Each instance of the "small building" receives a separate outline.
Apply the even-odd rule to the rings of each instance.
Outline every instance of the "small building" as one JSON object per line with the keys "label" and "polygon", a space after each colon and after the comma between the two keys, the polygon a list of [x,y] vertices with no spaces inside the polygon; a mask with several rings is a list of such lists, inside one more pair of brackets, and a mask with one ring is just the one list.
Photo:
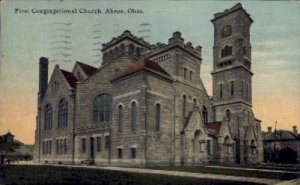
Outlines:
{"label": "small building", "polygon": [[293,126],[293,131],[285,130],[276,130],[272,131],[272,127],[268,127],[268,132],[263,132],[264,154],[264,161],[266,162],[277,163],[300,163],[300,134],[298,134],[296,126]]}

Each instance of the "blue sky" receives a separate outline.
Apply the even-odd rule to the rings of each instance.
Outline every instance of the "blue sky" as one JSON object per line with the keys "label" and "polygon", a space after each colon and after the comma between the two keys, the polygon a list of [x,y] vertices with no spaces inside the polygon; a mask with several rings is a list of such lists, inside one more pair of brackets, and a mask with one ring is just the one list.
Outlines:
{"label": "blue sky", "polygon": [[[1,52],[0,75],[0,134],[9,130],[15,133],[17,137],[26,142],[32,143],[34,134],[38,85],[38,60],[42,55],[51,59],[50,66],[50,73],[56,64],[65,69],[71,70],[75,61],[81,61],[98,67],[101,63],[101,44],[107,42],[113,37],[120,35],[125,30],[129,30],[137,36],[147,36],[146,40],[151,43],[167,43],[173,32],[180,31],[186,42],[191,41],[194,46],[201,45],[203,49],[203,59],[201,76],[210,95],[211,93],[211,83],[213,32],[213,26],[210,21],[215,13],[234,6],[238,1],[79,1],[59,1],[35,1],[7,0],[1,3]],[[278,120],[278,127],[289,129],[294,125],[300,126],[299,117],[300,101],[300,28],[299,24],[300,16],[300,3],[296,1],[241,1],[244,7],[254,20],[251,30],[252,56],[252,68],[254,73],[253,82],[253,105],[255,115],[263,121],[262,126],[264,130],[269,125],[274,125],[275,120]],[[62,8],[66,9],[83,8],[90,9],[97,8],[104,9],[109,8],[126,10],[130,8],[143,10],[144,14],[108,15],[101,14],[49,15],[26,13],[15,13],[15,8],[24,9],[45,9]],[[148,26],[141,26],[142,23],[148,23]]]}

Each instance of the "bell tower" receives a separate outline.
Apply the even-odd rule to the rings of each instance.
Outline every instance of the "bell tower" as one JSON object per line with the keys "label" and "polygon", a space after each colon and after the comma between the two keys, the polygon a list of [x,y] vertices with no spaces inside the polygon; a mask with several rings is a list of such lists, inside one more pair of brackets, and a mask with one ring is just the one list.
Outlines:
{"label": "bell tower", "polygon": [[213,102],[216,121],[224,121],[228,122],[233,136],[236,141],[238,141],[246,136],[244,136],[246,128],[254,122],[254,116],[252,112],[252,84],[251,57],[250,27],[253,22],[250,16],[242,6],[240,2],[231,8],[219,13],[216,13],[211,21],[214,26],[213,66],[212,76],[213,78]]}

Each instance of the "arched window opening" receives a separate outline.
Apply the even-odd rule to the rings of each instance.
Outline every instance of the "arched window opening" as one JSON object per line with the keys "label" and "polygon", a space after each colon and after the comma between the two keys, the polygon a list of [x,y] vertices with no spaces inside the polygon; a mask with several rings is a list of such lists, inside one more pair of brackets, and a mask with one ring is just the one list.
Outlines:
{"label": "arched window opening", "polygon": [[131,129],[134,130],[136,129],[137,119],[137,107],[136,102],[132,102],[131,107]]}
{"label": "arched window opening", "polygon": [[186,95],[183,95],[182,106],[182,110],[183,122],[183,124],[185,119],[186,113],[185,115],[186,111]]}
{"label": "arched window opening", "polygon": [[231,96],[235,95],[234,94],[234,81],[232,81],[230,82],[231,92]]}
{"label": "arched window opening", "polygon": [[220,84],[219,87],[219,91],[220,89],[219,94],[220,98],[223,98],[223,84]]}
{"label": "arched window opening", "polygon": [[246,46],[243,46],[243,55],[246,55],[247,54],[247,50]]}
{"label": "arched window opening", "polygon": [[188,78],[187,77],[187,70],[188,69],[184,68],[184,79]]}
{"label": "arched window opening", "polygon": [[129,47],[129,54],[132,54],[133,56],[135,48],[133,44],[130,44]]}
{"label": "arched window opening", "polygon": [[231,114],[230,110],[227,109],[226,112],[226,120],[229,121],[231,120]]}
{"label": "arched window opening", "polygon": [[160,118],[161,114],[160,110],[161,112],[161,108],[160,104],[156,104],[155,109],[155,115],[156,125],[155,130],[158,131],[160,130]]}
{"label": "arched window opening", "polygon": [[208,112],[206,106],[203,105],[202,108],[202,115],[204,124],[207,124],[208,122]]}
{"label": "arched window opening", "polygon": [[59,108],[58,121],[58,128],[63,128],[67,126],[68,118],[68,102],[64,99],[62,99],[59,104]]}
{"label": "arched window opening", "polygon": [[120,54],[120,50],[119,47],[116,47],[114,50],[115,55],[119,55]]}
{"label": "arched window opening", "polygon": [[122,44],[120,46],[120,52],[121,54],[125,53],[125,46],[126,45]]}
{"label": "arched window opening", "polygon": [[137,57],[141,57],[141,50],[138,46],[136,49],[136,55]]}
{"label": "arched window opening", "polygon": [[221,51],[221,57],[224,57],[232,55],[232,46],[230,46],[226,45]]}
{"label": "arched window opening", "polygon": [[248,119],[247,117],[248,121],[247,119],[248,125],[250,122],[250,111],[248,111]]}
{"label": "arched window opening", "polygon": [[249,84],[247,82],[246,87],[246,89],[245,90],[246,92],[245,93],[247,99],[249,95],[248,96],[249,88]]}
{"label": "arched window opening", "polygon": [[197,103],[197,99],[195,97],[193,100],[193,106],[194,108],[198,107]]}
{"label": "arched window opening", "polygon": [[226,149],[226,153],[229,154],[231,153],[232,146],[230,142],[229,136],[226,136],[224,139],[224,145]]}
{"label": "arched window opening", "polygon": [[48,104],[47,106],[46,104],[45,113],[44,128],[44,130],[51,129],[52,127],[52,108],[50,104]]}
{"label": "arched window opening", "polygon": [[251,153],[252,155],[256,155],[256,148],[255,141],[252,139],[250,143]]}
{"label": "arched window opening", "polygon": [[112,96],[108,94],[102,94],[95,98],[93,108],[93,121],[96,122],[110,122],[111,120],[111,110],[112,100]]}
{"label": "arched window opening", "polygon": [[118,123],[119,131],[121,132],[123,128],[123,109],[122,105],[119,105],[118,108]]}

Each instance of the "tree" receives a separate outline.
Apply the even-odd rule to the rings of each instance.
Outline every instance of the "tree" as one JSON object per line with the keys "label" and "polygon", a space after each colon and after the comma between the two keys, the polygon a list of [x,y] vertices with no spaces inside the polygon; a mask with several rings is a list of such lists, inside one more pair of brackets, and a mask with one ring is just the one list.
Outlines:
{"label": "tree", "polygon": [[4,160],[8,153],[10,152],[14,152],[15,150],[16,149],[21,146],[22,143],[18,141],[12,140],[7,140],[5,136],[4,134],[4,136],[0,136],[0,152],[1,162],[0,164],[2,165],[4,164]]}

